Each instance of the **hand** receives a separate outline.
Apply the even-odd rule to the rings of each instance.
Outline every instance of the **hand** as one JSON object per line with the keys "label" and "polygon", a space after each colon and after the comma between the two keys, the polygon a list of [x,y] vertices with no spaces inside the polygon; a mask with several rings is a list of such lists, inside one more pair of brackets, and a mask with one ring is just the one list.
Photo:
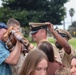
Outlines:
{"label": "hand", "polygon": [[45,22],[45,24],[48,24],[48,27],[51,32],[53,32],[54,31],[53,24],[49,22]]}

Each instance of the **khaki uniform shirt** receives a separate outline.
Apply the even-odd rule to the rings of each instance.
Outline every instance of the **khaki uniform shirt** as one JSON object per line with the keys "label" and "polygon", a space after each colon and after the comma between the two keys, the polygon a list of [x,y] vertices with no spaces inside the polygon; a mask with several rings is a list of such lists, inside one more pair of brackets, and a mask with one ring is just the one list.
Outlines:
{"label": "khaki uniform shirt", "polygon": [[70,44],[71,48],[71,53],[69,54],[68,55],[62,47],[62,50],[58,50],[60,55],[60,57],[64,66],[67,66],[65,67],[70,68],[71,62],[72,57],[76,55],[76,51]]}
{"label": "khaki uniform shirt", "polygon": [[18,75],[21,69],[23,63],[26,57],[26,55],[24,56],[23,52],[22,54],[21,52],[20,57],[16,65],[12,65],[11,67],[12,71],[12,75]]}
{"label": "khaki uniform shirt", "polygon": [[51,43],[53,47],[55,60],[61,63],[62,63],[59,52],[58,51],[57,47],[53,44]]}

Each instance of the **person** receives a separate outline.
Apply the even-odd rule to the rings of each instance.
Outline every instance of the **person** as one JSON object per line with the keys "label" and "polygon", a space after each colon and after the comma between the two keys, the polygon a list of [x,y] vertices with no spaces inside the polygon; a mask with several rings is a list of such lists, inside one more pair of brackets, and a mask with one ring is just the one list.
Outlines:
{"label": "person", "polygon": [[7,27],[5,23],[1,22],[0,23],[0,75],[12,75],[12,71],[11,70],[10,65],[15,65],[17,62],[19,58],[21,50],[21,44],[20,44],[18,40],[13,51],[10,53],[6,44],[4,41],[4,34],[7,30]]}
{"label": "person", "polygon": [[11,18],[7,21],[7,28],[10,29],[8,28],[12,27],[17,30],[20,30],[20,25],[19,21],[15,20],[17,19]]}
{"label": "person", "polygon": [[[61,31],[60,30],[54,30],[54,28],[53,28],[53,24],[50,23],[50,22],[45,22],[44,24],[46,25],[46,23],[49,29],[49,31],[53,34],[54,37],[55,37],[56,41],[55,45],[53,43],[54,53],[55,53],[55,57],[57,61],[59,61],[60,62],[61,61],[61,63],[63,63],[63,65],[65,65],[66,67],[70,68],[71,59],[76,53],[75,49],[71,45],[69,45],[68,40],[71,38],[71,36],[69,32],[67,33],[66,31],[63,30],[63,31],[62,30]],[[30,32],[35,34],[32,34],[32,37],[33,37],[34,41],[38,42],[40,40],[41,41],[42,39],[46,39],[46,33],[43,33],[42,30],[43,29],[42,26],[40,24],[36,24],[36,23],[30,23],[31,26],[31,30],[32,32]],[[59,49],[57,46],[59,46],[60,45],[60,47],[63,47]],[[63,37],[62,34],[65,36]],[[45,34],[43,35],[43,34]],[[63,41],[65,41],[63,42]],[[40,25],[40,26],[39,25]],[[61,32],[62,31],[62,32]],[[63,33],[62,32],[63,32]],[[37,41],[38,40],[38,41]]]}
{"label": "person", "polygon": [[47,75],[55,75],[56,70],[57,70],[61,67],[63,67],[63,65],[55,60],[54,55],[54,51],[52,46],[50,42],[49,44],[49,42],[44,40],[45,41],[43,41],[38,45],[38,49],[42,50],[47,56],[49,61],[49,67],[48,65]]}
{"label": "person", "polygon": [[[71,34],[67,31],[62,29],[56,29],[56,32],[66,40],[66,43],[63,42],[63,40],[62,40],[62,44],[60,44],[60,42],[58,42],[58,40],[55,41],[55,44],[58,49],[58,51],[60,55],[62,62],[67,68],[70,68],[70,65],[71,65],[70,63],[71,63],[71,58],[76,55],[76,52],[75,49],[72,47],[73,46],[68,43],[69,40],[72,38]],[[60,38],[59,38],[60,39]],[[63,44],[64,43],[64,44]],[[66,44],[67,43],[67,44]]]}
{"label": "person", "polygon": [[76,55],[72,58],[71,62],[71,66],[70,71],[71,75],[76,75]]}
{"label": "person", "polygon": [[[13,29],[14,30],[18,31],[19,32],[15,35],[16,39],[21,41],[21,37],[23,40],[26,40],[28,42],[28,50],[30,51],[31,48],[32,50],[34,46],[30,43],[29,42],[25,37],[24,38],[20,30],[21,29],[20,22],[17,20],[13,18],[11,18],[7,21],[7,25],[8,29],[12,27]],[[25,43],[26,45],[27,43],[25,41],[24,41]],[[20,43],[24,44],[23,42]],[[14,32],[16,31],[12,31]],[[18,35],[18,36],[17,37],[17,35]]]}
{"label": "person", "polygon": [[34,50],[29,52],[28,55],[27,55],[25,60],[22,66],[22,68],[19,75],[47,75],[48,64],[48,60],[47,57],[43,51],[36,49]]}
{"label": "person", "polygon": [[55,73],[55,75],[70,75],[70,69],[69,69],[65,67],[62,67],[58,69]]}
{"label": "person", "polygon": [[[19,73],[24,60],[26,58],[27,52],[24,50],[25,48],[22,43],[22,51],[21,51],[19,59],[16,65],[12,65],[11,67],[12,69],[13,75],[18,75],[18,73]],[[17,20],[13,18],[11,18],[7,21],[7,25],[8,29],[11,27],[13,27],[14,30],[16,30],[21,33],[20,30],[20,22]],[[31,46],[31,50],[33,47],[34,46]],[[19,37],[19,34],[15,35],[17,36],[18,35]],[[22,37],[22,36],[21,35],[21,37]],[[31,44],[30,43],[30,45],[31,45]]]}
{"label": "person", "polygon": [[[30,22],[29,25],[31,30],[30,34],[31,33],[33,41],[37,43],[37,47],[42,40],[47,40],[47,28],[49,28],[48,25],[50,24],[46,23],[40,23]],[[57,61],[62,63],[60,57],[60,56],[56,49],[57,49],[56,46],[51,43],[54,49],[53,48],[54,52],[55,56],[54,56]],[[50,25],[50,27],[51,27],[51,26]]]}

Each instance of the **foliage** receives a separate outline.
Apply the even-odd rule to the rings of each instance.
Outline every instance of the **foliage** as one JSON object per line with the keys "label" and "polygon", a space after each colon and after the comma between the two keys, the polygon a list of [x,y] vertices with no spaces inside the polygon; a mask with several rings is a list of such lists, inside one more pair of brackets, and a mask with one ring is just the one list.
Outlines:
{"label": "foliage", "polygon": [[76,21],[72,22],[72,25],[69,26],[70,29],[72,27],[76,29]]}
{"label": "foliage", "polygon": [[72,27],[76,27],[76,22],[75,20],[72,24]]}
{"label": "foliage", "polygon": [[74,15],[75,11],[72,7],[69,11],[69,13],[71,17],[71,24],[72,26],[72,22],[73,18],[72,18]]}
{"label": "foliage", "polygon": [[28,24],[30,21],[39,22],[43,22],[47,21],[52,23],[55,24],[61,24],[61,22],[64,18],[64,16],[66,13],[65,12],[64,3],[65,3],[69,0],[1,0],[3,1],[2,5],[3,3],[3,7],[1,8],[0,9],[0,14],[1,18],[0,16],[1,21],[7,22],[8,19],[12,17],[20,21],[20,22],[23,27],[28,26]]}
{"label": "foliage", "polygon": [[72,7],[69,11],[70,16],[73,17],[75,12],[73,8]]}

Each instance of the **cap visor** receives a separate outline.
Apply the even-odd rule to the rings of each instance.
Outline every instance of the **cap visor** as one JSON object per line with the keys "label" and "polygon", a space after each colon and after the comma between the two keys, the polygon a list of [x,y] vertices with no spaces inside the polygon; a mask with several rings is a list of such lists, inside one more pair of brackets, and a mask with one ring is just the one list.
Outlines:
{"label": "cap visor", "polygon": [[32,31],[29,33],[34,34],[38,32],[39,31]]}

